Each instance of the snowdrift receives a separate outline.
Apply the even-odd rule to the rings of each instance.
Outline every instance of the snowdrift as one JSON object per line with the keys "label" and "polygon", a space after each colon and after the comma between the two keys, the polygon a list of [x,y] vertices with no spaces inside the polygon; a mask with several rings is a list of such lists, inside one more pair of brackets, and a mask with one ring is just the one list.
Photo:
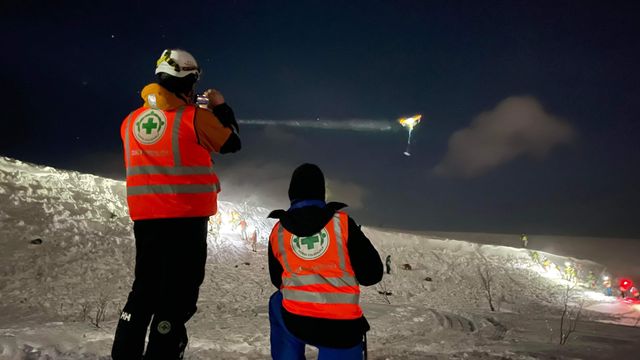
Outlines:
{"label": "snowdrift", "polygon": [[[603,296],[600,288],[592,289],[586,275],[590,272],[599,277],[607,273],[604,264],[531,250],[448,239],[444,235],[414,234],[362,226],[383,258],[391,254],[392,270],[379,285],[363,288],[362,303],[372,327],[369,337],[371,358],[417,359],[432,358],[528,358],[558,354],[581,357],[579,344],[586,344],[607,354],[636,347],[637,329],[616,327],[603,338],[598,326],[612,326],[593,321],[622,322],[632,326],[639,313],[635,309]],[[127,215],[124,183],[91,175],[28,164],[7,158],[0,159],[0,359],[108,359],[114,327],[131,285],[135,253],[131,222]],[[207,274],[201,292],[197,313],[188,325],[191,337],[186,359],[261,359],[269,357],[267,301],[274,289],[269,280],[266,255],[267,238],[274,221],[267,219],[268,209],[220,201],[220,215],[211,220]],[[566,286],[572,287],[569,306],[584,303],[583,318],[593,329],[576,336],[575,346],[557,347],[557,323]],[[242,234],[240,223],[243,219],[259,235],[256,253]],[[563,270],[566,264],[576,269],[578,281],[568,281]],[[487,279],[495,311],[489,310]],[[599,312],[586,311],[590,306]]]}

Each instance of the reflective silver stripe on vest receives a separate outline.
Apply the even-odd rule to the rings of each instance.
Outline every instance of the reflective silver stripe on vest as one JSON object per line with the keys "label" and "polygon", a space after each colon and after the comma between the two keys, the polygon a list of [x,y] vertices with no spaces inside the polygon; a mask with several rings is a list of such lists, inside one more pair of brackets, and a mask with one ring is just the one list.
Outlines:
{"label": "reflective silver stripe on vest", "polygon": [[355,277],[350,276],[336,277],[324,277],[321,275],[313,274],[308,275],[292,275],[292,277],[283,279],[283,286],[295,286],[318,285],[329,284],[335,287],[353,286],[357,286],[359,285]]}
{"label": "reflective silver stripe on vest", "polygon": [[345,261],[345,257],[343,243],[344,243],[340,223],[340,216],[338,212],[336,212],[333,218],[334,225],[334,229],[336,236],[336,240],[338,248],[339,268],[342,272],[343,276],[347,275]]}
{"label": "reflective silver stripe on vest", "polygon": [[127,196],[154,194],[178,194],[199,193],[218,192],[218,184],[173,184],[171,185],[151,185],[131,186],[127,186]]}
{"label": "reflective silver stripe on vest", "polygon": [[359,304],[359,294],[341,293],[321,293],[304,291],[287,288],[283,288],[281,291],[284,299],[288,300],[305,302],[327,304]]}
{"label": "reflective silver stripe on vest", "polygon": [[130,142],[130,125],[132,116],[135,111],[130,113],[127,119],[126,125],[125,138],[125,155],[126,161],[125,166],[127,170],[131,163]]}
{"label": "reflective silver stripe on vest", "polygon": [[286,271],[291,274],[292,272],[289,263],[288,264],[287,254],[284,247],[284,228],[281,222],[278,226],[277,238],[278,240],[278,248],[283,260],[284,266]]}
{"label": "reflective silver stripe on vest", "polygon": [[174,158],[174,167],[181,167],[181,158],[179,142],[179,131],[182,115],[184,111],[185,107],[180,107],[177,111],[174,120],[172,131],[172,146]]}
{"label": "reflective silver stripe on vest", "polygon": [[128,167],[126,172],[127,176],[141,175],[207,175],[214,174],[213,168],[204,166],[194,166],[190,167],[184,166],[180,167],[160,166],[156,166],[151,165],[147,166],[136,166]]}

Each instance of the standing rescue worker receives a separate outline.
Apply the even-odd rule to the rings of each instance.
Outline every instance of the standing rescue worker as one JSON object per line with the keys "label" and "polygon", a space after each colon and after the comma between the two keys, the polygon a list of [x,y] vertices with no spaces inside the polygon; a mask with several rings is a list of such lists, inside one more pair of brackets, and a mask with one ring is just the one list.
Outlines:
{"label": "standing rescue worker", "polygon": [[241,239],[243,242],[247,242],[249,240],[248,235],[249,235],[247,230],[248,226],[247,222],[243,219],[239,222],[240,233]]}
{"label": "standing rescue worker", "polygon": [[288,210],[274,210],[268,217],[279,219],[270,235],[268,253],[270,277],[274,286],[279,289],[271,296],[269,307],[271,354],[273,359],[304,359],[305,344],[319,348],[319,359],[362,359],[367,346],[364,337],[369,325],[359,304],[360,285],[371,286],[382,280],[383,266],[378,253],[353,219],[341,210],[346,204],[333,202],[325,203],[325,183],[322,171],[314,164],[302,164],[293,173],[288,192],[291,205]]}
{"label": "standing rescue worker", "polygon": [[527,248],[528,244],[528,237],[525,233],[521,234],[521,242],[523,243],[523,247],[526,248]]}
{"label": "standing rescue worker", "polygon": [[252,250],[253,252],[257,252],[257,246],[258,230],[255,228],[254,228],[251,233],[249,237],[249,242],[250,240]]}
{"label": "standing rescue worker", "polygon": [[597,279],[593,271],[589,271],[588,275],[587,276],[587,281],[588,285],[591,289],[595,289],[597,285]]}
{"label": "standing rescue worker", "polygon": [[[168,359],[182,359],[188,339],[185,324],[195,312],[200,286],[204,278],[207,247],[206,242],[208,217],[217,213],[217,194],[220,190],[219,180],[213,170],[210,153],[230,153],[240,150],[241,144],[237,134],[238,126],[232,110],[218,91],[209,89],[204,93],[209,102],[207,110],[194,105],[195,87],[201,73],[196,60],[186,51],[173,49],[164,51],[156,66],[157,83],[146,85],[141,93],[144,104],[129,114],[122,123],[121,132],[124,148],[129,213],[133,221],[136,249],[135,279],[118,324],[112,349],[113,360],[130,359],[145,360]],[[150,323],[148,344],[145,352],[145,337]]]}
{"label": "standing rescue worker", "polygon": [[609,276],[604,276],[603,281],[603,285],[605,288],[605,295],[609,296],[613,296],[612,288],[612,284],[610,279]]}

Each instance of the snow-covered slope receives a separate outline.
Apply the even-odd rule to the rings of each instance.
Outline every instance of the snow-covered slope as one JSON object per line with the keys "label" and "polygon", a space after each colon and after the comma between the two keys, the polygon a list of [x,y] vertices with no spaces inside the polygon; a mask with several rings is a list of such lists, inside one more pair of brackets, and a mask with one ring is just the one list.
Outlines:
{"label": "snow-covered slope", "polygon": [[[479,244],[423,234],[411,234],[362,226],[382,256],[392,255],[392,271],[378,286],[363,288],[362,303],[372,327],[369,337],[370,356],[374,359],[447,359],[451,358],[504,359],[521,359],[562,357],[607,359],[612,354],[638,350],[638,329],[607,324],[602,321],[634,323],[639,313],[631,306],[601,295],[600,289],[587,289],[586,274],[590,271],[599,276],[603,275],[605,266],[588,260],[579,260],[542,252],[537,253],[562,269],[566,261],[578,268],[579,285],[572,290],[570,304],[581,302],[599,312],[583,311],[581,325],[567,345],[558,347],[558,319],[567,282],[554,266],[543,267],[531,251],[503,246]],[[135,253],[130,220],[127,215],[123,183],[90,175],[33,165],[0,157],[0,359],[97,359],[108,358],[116,320],[130,287]],[[262,359],[269,358],[267,300],[274,289],[269,280],[266,257],[266,238],[274,222],[266,219],[267,209],[220,202],[221,225],[217,231],[216,219],[212,219],[206,278],[201,290],[198,312],[188,324],[191,338],[186,359]],[[241,238],[238,222],[242,219],[259,232],[258,252]],[[495,313],[490,311],[480,274],[490,278]],[[104,310],[104,317],[96,320],[98,310]]]}
{"label": "snow-covered slope", "polygon": [[[607,270],[617,276],[636,276],[636,281],[640,281],[640,262],[638,258],[640,251],[640,239],[606,238],[530,234],[529,234],[529,248],[571,258],[579,258],[590,259],[606,266]],[[520,234],[467,233],[443,232],[429,232],[428,236],[438,239],[455,239],[468,241],[473,243],[521,247]]]}

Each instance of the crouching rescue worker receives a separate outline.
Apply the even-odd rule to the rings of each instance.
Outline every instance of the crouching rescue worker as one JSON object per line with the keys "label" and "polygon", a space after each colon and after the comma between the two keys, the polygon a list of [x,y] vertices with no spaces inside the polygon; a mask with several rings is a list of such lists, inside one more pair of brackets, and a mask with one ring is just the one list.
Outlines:
{"label": "crouching rescue worker", "polygon": [[[112,349],[113,360],[130,359],[181,359],[188,340],[185,324],[195,312],[200,286],[204,278],[207,247],[206,242],[208,217],[217,213],[217,194],[220,190],[219,180],[213,170],[210,153],[231,153],[240,150],[241,144],[237,134],[238,126],[232,111],[218,91],[210,90],[205,92],[209,102],[207,110],[194,106],[195,86],[201,72],[195,59],[186,50],[164,50],[156,68],[157,83],[148,84],[141,93],[144,104],[124,119],[121,128],[126,170],[127,200],[135,237],[136,250],[135,279],[119,320]],[[145,351],[145,340],[149,323],[149,341]]]}
{"label": "crouching rescue worker", "polygon": [[319,359],[362,359],[366,354],[365,333],[370,329],[359,303],[360,285],[370,286],[379,282],[383,275],[383,266],[379,254],[354,220],[341,210],[346,204],[333,202],[325,203],[325,184],[323,172],[314,164],[303,164],[293,171],[288,193],[291,203],[289,210],[275,210],[268,216],[279,220],[271,232],[268,256],[271,281],[278,290],[271,296],[269,306],[271,353],[273,359],[304,359],[305,344],[319,348]]}

